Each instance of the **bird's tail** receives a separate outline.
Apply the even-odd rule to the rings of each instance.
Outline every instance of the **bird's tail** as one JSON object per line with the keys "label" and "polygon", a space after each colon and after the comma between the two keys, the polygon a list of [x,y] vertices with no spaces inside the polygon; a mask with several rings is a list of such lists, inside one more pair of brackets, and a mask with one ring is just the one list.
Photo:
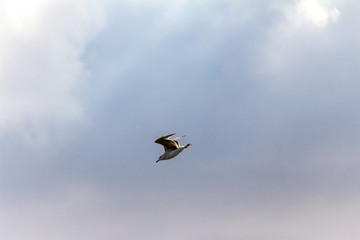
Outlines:
{"label": "bird's tail", "polygon": [[186,148],[192,145],[193,144],[190,143],[186,144],[184,148]]}

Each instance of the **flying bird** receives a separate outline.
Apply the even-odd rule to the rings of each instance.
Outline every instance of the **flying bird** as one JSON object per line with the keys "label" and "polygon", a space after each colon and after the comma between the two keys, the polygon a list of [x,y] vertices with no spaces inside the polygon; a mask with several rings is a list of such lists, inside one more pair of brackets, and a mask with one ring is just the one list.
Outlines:
{"label": "flying bird", "polygon": [[156,143],[163,145],[164,149],[165,149],[165,153],[160,156],[156,163],[163,160],[168,160],[175,157],[185,149],[193,144],[189,143],[184,146],[180,146],[179,142],[176,140],[182,137],[185,137],[185,135],[174,139],[169,139],[170,137],[175,135],[177,133],[174,133],[172,134],[158,138],[155,142]]}

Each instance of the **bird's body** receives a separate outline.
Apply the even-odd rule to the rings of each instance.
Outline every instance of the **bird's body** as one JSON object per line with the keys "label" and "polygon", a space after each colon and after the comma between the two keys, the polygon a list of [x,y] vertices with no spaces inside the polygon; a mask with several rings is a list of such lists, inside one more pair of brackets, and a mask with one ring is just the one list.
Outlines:
{"label": "bird's body", "polygon": [[173,139],[169,139],[170,137],[176,135],[174,134],[176,133],[165,136],[163,136],[157,139],[155,142],[156,143],[163,145],[164,149],[165,149],[165,153],[159,157],[159,158],[156,162],[156,163],[163,160],[167,160],[171,159],[175,157],[180,153],[186,148],[192,145],[189,143],[184,146],[180,146],[179,142],[175,139],[179,139],[177,138]]}

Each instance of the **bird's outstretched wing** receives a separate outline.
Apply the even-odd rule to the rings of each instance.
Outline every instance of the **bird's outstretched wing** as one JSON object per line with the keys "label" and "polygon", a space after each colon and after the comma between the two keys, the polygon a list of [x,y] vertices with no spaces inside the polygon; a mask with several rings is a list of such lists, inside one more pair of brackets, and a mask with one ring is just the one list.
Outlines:
{"label": "bird's outstretched wing", "polygon": [[163,136],[161,137],[156,140],[155,139],[155,143],[162,144],[165,150],[165,151],[169,151],[174,150],[180,147],[178,141],[169,139],[169,137],[173,136],[177,133],[174,133],[169,135]]}

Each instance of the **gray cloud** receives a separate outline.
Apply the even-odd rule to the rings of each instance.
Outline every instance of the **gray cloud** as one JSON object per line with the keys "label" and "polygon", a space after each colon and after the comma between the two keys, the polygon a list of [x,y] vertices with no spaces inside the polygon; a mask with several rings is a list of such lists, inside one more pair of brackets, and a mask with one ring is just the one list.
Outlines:
{"label": "gray cloud", "polygon": [[[72,99],[83,120],[74,125],[74,115],[59,111],[59,117],[64,115],[56,129],[43,127],[53,122],[53,115],[43,118],[39,128],[50,136],[43,139],[46,144],[35,147],[19,137],[28,129],[20,128],[17,133],[12,130],[2,137],[2,196],[7,216],[12,211],[16,212],[6,225],[21,218],[21,211],[28,209],[30,217],[36,215],[34,230],[55,216],[61,216],[47,227],[61,233],[58,238],[125,237],[156,237],[181,239],[263,239],[270,236],[275,239],[334,238],[356,237],[357,228],[350,224],[345,227],[334,215],[356,223],[358,206],[355,201],[348,205],[347,199],[358,199],[359,139],[359,103],[357,31],[348,27],[358,18],[347,6],[337,3],[320,5],[325,9],[338,9],[340,18],[314,29],[309,23],[299,26],[289,23],[286,10],[295,3],[278,1],[274,4],[224,1],[168,3],[159,1],[146,4],[139,1],[135,3],[112,3],[105,13],[107,25],[95,27],[95,31],[85,30],[79,41],[70,50],[73,61],[65,65],[86,76],[79,83],[77,78],[63,88],[55,84],[54,89],[59,89],[65,105]],[[164,149],[153,143],[154,139],[170,132],[189,135],[180,142],[192,142],[194,146],[172,161],[155,165],[154,162]],[[99,22],[97,12],[90,9],[83,12],[85,27]],[[7,228],[8,239],[17,239],[13,228]],[[343,226],[351,236],[344,235],[336,226]],[[58,73],[58,64],[54,64],[54,71],[49,71],[49,76]],[[42,232],[42,238],[49,238],[53,233]],[[79,230],[70,227],[81,220]],[[55,101],[49,93],[46,104]],[[24,229],[29,220],[25,219],[20,226]],[[79,209],[78,215],[72,213],[72,209]],[[22,203],[16,208],[12,201]],[[61,125],[67,121],[70,127]]]}
{"label": "gray cloud", "polygon": [[[88,5],[83,1],[61,2],[53,2],[49,5],[39,0],[28,6],[26,1],[17,1],[16,5],[11,1],[5,1],[2,16],[3,37],[0,43],[3,50],[1,56],[1,111],[0,126],[3,133],[9,131],[15,132],[19,129],[18,133],[31,141],[39,141],[52,125],[59,126],[65,126],[70,122],[84,122],[84,112],[82,104],[76,95],[77,89],[83,85],[89,74],[80,59],[84,51],[84,46],[99,30],[103,25],[102,4],[98,4],[97,8]],[[27,7],[27,11],[22,10]],[[68,15],[65,19],[64,14]]]}
{"label": "gray cloud", "polygon": [[15,210],[1,209],[8,217],[3,225],[2,236],[6,239],[45,239],[49,238],[58,239],[97,239],[104,236],[110,239],[126,238],[169,239],[253,239],[257,240],[268,239],[294,239],[315,238],[335,240],[340,238],[355,239],[359,233],[357,226],[359,208],[358,199],[335,199],[331,200],[320,197],[304,198],[278,198],[274,196],[269,196],[265,199],[250,200],[245,197],[237,198],[222,198],[203,200],[200,193],[194,194],[190,197],[169,196],[161,198],[153,192],[147,191],[141,193],[127,192],[120,195],[100,190],[96,191],[90,190],[85,186],[75,186],[59,194],[51,195],[35,201],[17,202],[18,206]]}

